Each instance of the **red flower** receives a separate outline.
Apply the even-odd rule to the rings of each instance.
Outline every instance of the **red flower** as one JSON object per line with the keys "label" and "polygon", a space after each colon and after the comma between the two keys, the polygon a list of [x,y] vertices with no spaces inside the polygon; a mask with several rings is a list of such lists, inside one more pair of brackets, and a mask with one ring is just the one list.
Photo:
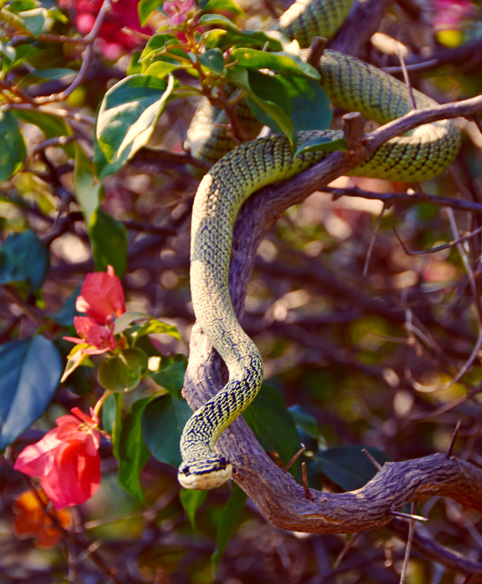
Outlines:
{"label": "red flower", "polygon": [[108,265],[107,272],[101,272],[89,273],[86,277],[81,289],[81,293],[76,302],[76,309],[80,312],[84,312],[98,323],[104,325],[126,312],[123,289],[120,281],[115,274],[112,266]]}
{"label": "red flower", "polygon": [[100,434],[97,428],[99,420],[91,411],[92,417],[87,416],[78,408],[74,408],[70,411],[75,415],[65,415],[56,420],[57,428],[52,429],[38,442],[23,449],[16,461],[14,468],[19,471],[30,476],[39,477],[43,489],[52,502],[56,510],[85,502],[96,492],[100,483],[100,458],[98,452],[100,441]]}
{"label": "red flower", "polygon": [[[105,18],[99,32],[98,39],[101,51],[108,59],[116,59],[127,51],[135,49],[140,41],[134,35],[123,32],[122,28],[127,27],[135,31],[150,34],[150,28],[141,28],[139,23],[137,10],[138,0],[119,0],[112,3],[111,9]],[[103,0],[59,0],[60,7],[66,9],[72,9],[76,28],[86,36],[92,29],[103,2]]]}
{"label": "red flower", "polygon": [[113,322],[115,318],[126,312],[123,289],[120,281],[114,273],[112,266],[108,266],[107,272],[88,273],[76,302],[76,307],[79,312],[84,312],[89,316],[83,317],[74,317],[74,326],[79,337],[64,337],[64,339],[77,344],[89,344],[89,347],[82,348],[82,353],[89,355],[101,354],[116,349],[116,343],[113,333]]}
{"label": "red flower", "polygon": [[164,12],[168,15],[168,21],[169,25],[173,26],[177,26],[186,20],[187,14],[190,10],[194,8],[194,0],[165,0],[162,8]]}

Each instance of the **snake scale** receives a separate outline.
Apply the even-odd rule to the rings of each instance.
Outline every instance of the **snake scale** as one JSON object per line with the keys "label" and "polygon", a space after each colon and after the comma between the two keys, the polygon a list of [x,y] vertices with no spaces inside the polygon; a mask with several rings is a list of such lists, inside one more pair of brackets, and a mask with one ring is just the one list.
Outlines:
{"label": "snake scale", "polygon": [[[243,330],[235,315],[229,295],[228,278],[234,221],[241,206],[252,193],[264,186],[289,179],[330,154],[326,152],[307,152],[294,158],[288,139],[283,135],[255,139],[240,146],[222,157],[203,178],[196,195],[193,210],[191,242],[191,286],[193,307],[198,322],[226,364],[229,372],[229,381],[215,396],[193,414],[184,428],[180,445],[183,462],[179,468],[178,479],[184,487],[194,489],[211,489],[224,483],[231,476],[232,468],[224,456],[214,452],[214,445],[221,432],[249,405],[258,392],[263,376],[263,361],[256,346]],[[384,123],[408,113],[412,108],[409,92],[404,84],[358,59],[330,50],[325,50],[318,67],[323,87],[334,104],[348,111],[359,111],[365,117]],[[352,175],[414,182],[429,179],[441,173],[450,165],[458,151],[460,140],[459,130],[451,119],[420,126],[409,136],[396,137],[385,143],[364,162],[350,171]],[[301,39],[301,44],[306,45],[313,34],[330,35],[341,25],[352,0],[299,0],[280,19],[280,30]],[[299,132],[298,140],[299,145],[316,136],[342,137],[342,132],[323,130]],[[422,109],[436,105],[432,98],[413,90],[417,108]],[[328,23],[328,32],[319,26]]]}

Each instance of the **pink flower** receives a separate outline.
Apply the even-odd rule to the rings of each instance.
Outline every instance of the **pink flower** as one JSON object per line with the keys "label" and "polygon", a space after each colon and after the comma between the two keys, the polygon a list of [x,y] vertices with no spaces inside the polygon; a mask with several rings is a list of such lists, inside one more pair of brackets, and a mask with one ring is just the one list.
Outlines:
{"label": "pink flower", "polygon": [[[109,59],[116,59],[123,54],[136,48],[140,40],[135,36],[122,31],[123,27],[127,27],[135,31],[149,34],[151,30],[147,27],[141,28],[139,23],[137,10],[138,0],[120,0],[112,3],[111,10],[106,16],[100,29],[98,37],[101,52]],[[61,8],[73,10],[75,27],[86,36],[91,30],[104,0],[58,0]]]}
{"label": "pink flower", "polygon": [[87,416],[78,408],[74,408],[70,411],[75,415],[65,415],[56,420],[57,428],[52,429],[38,442],[23,449],[16,461],[14,468],[19,471],[30,476],[38,477],[44,491],[52,502],[56,510],[69,506],[83,503],[94,495],[100,484],[100,459],[98,451],[100,443],[100,432],[96,429],[99,421],[96,415],[91,411],[91,417]]}
{"label": "pink flower", "polygon": [[173,26],[177,26],[186,20],[188,12],[194,8],[194,0],[165,0],[162,8],[164,12],[168,15],[168,21],[169,25]]}
{"label": "pink flower", "polygon": [[76,344],[87,344],[91,346],[82,349],[82,353],[89,355],[101,354],[116,349],[116,343],[113,333],[113,322],[115,318],[126,312],[122,284],[115,274],[112,266],[107,266],[107,272],[88,273],[81,288],[81,292],[76,301],[77,311],[87,313],[86,317],[74,317],[74,326],[79,338],[70,337],[63,338]]}
{"label": "pink flower", "polygon": [[458,30],[464,27],[468,19],[473,18],[473,3],[469,0],[432,0],[432,5],[435,12],[432,23],[436,31],[445,30]]}

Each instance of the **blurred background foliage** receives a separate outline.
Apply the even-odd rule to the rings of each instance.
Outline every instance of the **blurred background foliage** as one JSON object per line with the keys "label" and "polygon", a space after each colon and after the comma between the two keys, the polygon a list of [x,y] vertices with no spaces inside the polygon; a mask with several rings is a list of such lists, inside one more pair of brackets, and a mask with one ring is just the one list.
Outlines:
{"label": "blurred background foliage", "polygon": [[[456,455],[481,465],[480,351],[482,316],[480,289],[481,233],[457,245],[429,254],[432,248],[479,229],[482,206],[480,177],[482,136],[474,121],[463,120],[463,149],[450,172],[415,189],[423,194],[415,197],[406,185],[369,179],[340,178],[332,186],[337,192],[314,193],[304,204],[287,210],[262,243],[248,291],[243,326],[259,347],[265,362],[266,385],[247,419],[275,460],[284,465],[303,441],[310,487],[340,490],[354,488],[370,478],[370,463],[358,452],[369,446],[379,461],[415,458],[447,449],[458,421],[462,421],[455,447]],[[184,142],[197,100],[191,96],[168,103],[147,146],[116,172],[92,184],[93,121],[108,88],[136,70],[139,53],[151,32],[166,21],[158,2],[141,2],[145,14],[151,15],[145,28],[133,24],[131,1],[117,15],[129,29],[126,42],[118,27],[100,34],[86,77],[63,101],[37,103],[36,98],[64,92],[81,63],[83,47],[60,36],[79,39],[85,17],[102,3],[17,1],[0,3],[2,104],[14,104],[4,111],[3,129],[14,126],[12,135],[2,132],[0,162],[13,170],[0,185],[0,342],[5,347],[41,332],[62,356],[62,368],[71,346],[61,336],[73,333],[74,301],[85,275],[112,262],[122,281],[129,310],[146,313],[178,327],[182,342],[164,334],[150,335],[148,354],[160,354],[165,364],[181,363],[159,378],[147,377],[122,400],[124,421],[136,402],[163,390],[179,396],[185,359],[193,318],[188,281],[190,207],[199,180],[191,174]],[[174,467],[150,456],[139,477],[145,504],[119,486],[118,462],[107,439],[102,444],[102,486],[89,502],[47,518],[26,477],[11,470],[20,448],[35,441],[54,425],[55,419],[77,405],[87,412],[103,392],[92,368],[81,367],[61,384],[42,416],[6,448],[0,461],[0,582],[117,582],[194,583],[398,583],[405,547],[387,528],[349,537],[285,532],[268,525],[235,485],[204,493],[180,493]],[[365,45],[359,57],[400,75],[399,61],[385,45],[391,36],[403,44],[412,84],[444,103],[482,93],[479,3],[393,1],[379,27],[381,34]],[[426,501],[417,511],[430,519],[420,532],[474,561],[481,561],[480,519],[447,500]],[[455,584],[472,581],[431,559],[423,550],[412,551],[407,583]],[[228,14],[240,28],[263,29],[283,7],[269,0],[241,3],[245,15]],[[466,210],[433,202],[429,194],[464,201]],[[448,4],[458,5],[461,11],[440,24]],[[26,146],[15,142],[15,123],[20,127]],[[160,418],[154,401],[152,425]],[[291,469],[299,479],[299,460]],[[143,434],[151,452],[157,447]]]}

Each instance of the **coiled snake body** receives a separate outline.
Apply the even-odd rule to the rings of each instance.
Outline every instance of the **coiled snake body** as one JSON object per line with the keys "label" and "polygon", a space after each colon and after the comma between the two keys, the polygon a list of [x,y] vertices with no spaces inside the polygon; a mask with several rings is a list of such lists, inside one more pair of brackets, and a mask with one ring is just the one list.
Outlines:
{"label": "coiled snake body", "polygon": [[[194,201],[191,242],[191,285],[193,305],[197,321],[225,362],[229,371],[229,381],[214,397],[192,415],[184,429],[180,444],[183,460],[178,475],[180,483],[186,488],[209,489],[221,485],[231,476],[232,468],[228,461],[212,449],[221,432],[254,400],[262,381],[263,363],[257,348],[241,327],[234,313],[228,289],[228,278],[234,221],[243,202],[256,190],[271,183],[284,181],[328,156],[328,152],[308,152],[294,158],[288,139],[279,135],[254,140],[231,151],[215,164],[202,180]],[[319,65],[322,85],[334,104],[348,111],[356,110],[366,117],[382,123],[406,114],[412,109],[409,93],[404,84],[363,62],[338,52],[325,50]],[[350,171],[352,175],[414,182],[429,179],[443,172],[453,160],[458,150],[460,137],[454,121],[446,120],[418,127],[410,136],[397,137],[385,143],[364,162]],[[313,137],[323,135],[342,136],[341,132],[323,130],[298,133],[298,143],[302,144]],[[296,17],[293,27],[305,31],[301,15],[306,7],[306,0],[299,0],[292,10]],[[417,108],[422,109],[436,105],[433,100],[420,92],[413,91]],[[325,7],[352,3],[336,0],[318,0],[315,4]],[[317,12],[312,1],[308,10]]]}

